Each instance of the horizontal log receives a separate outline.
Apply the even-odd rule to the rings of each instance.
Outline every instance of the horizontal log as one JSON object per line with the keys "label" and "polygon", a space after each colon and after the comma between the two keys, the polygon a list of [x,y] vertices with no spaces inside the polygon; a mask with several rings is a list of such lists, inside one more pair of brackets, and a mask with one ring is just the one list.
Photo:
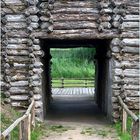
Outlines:
{"label": "horizontal log", "polygon": [[28,40],[27,38],[8,38],[7,43],[8,41],[9,46],[11,44],[17,44],[15,45],[20,44],[25,44],[29,41]]}
{"label": "horizontal log", "polygon": [[9,8],[4,7],[6,8],[2,8],[2,12],[6,14],[20,14],[18,13],[23,14],[25,13],[25,8],[27,8],[23,5],[24,6],[20,6],[12,5],[14,6],[10,6]]}
{"label": "horizontal log", "polygon": [[18,56],[16,55],[21,56],[28,56],[29,55],[29,51],[25,50],[6,50],[6,52],[8,55],[12,55],[13,56],[15,55]]}
{"label": "horizontal log", "polygon": [[130,85],[124,85],[124,89],[127,90],[125,89],[129,90],[133,90],[131,91],[135,90],[139,91],[139,85],[132,85],[128,84]]}
{"label": "horizontal log", "polygon": [[[60,8],[58,9],[65,7],[67,7],[72,8],[70,7],[79,8],[86,8],[84,7],[89,8],[97,7],[96,6],[97,4],[95,0],[95,2],[93,1],[70,1],[60,2],[56,1],[54,4],[54,8],[58,8],[56,9]],[[47,3],[42,3],[41,7],[44,8],[47,6]]]}
{"label": "horizontal log", "polygon": [[113,66],[116,68],[122,68],[135,69],[139,69],[140,65],[138,61],[122,61],[120,62],[116,60],[113,60]]}
{"label": "horizontal log", "polygon": [[24,81],[28,80],[28,77],[25,75],[19,75],[21,76],[16,75],[11,77],[11,82],[17,81],[26,80]]}
{"label": "horizontal log", "polygon": [[15,38],[13,37],[22,38],[27,38],[28,37],[28,33],[24,30],[14,30],[12,31],[10,30],[6,33],[8,37],[10,37]]}
{"label": "horizontal log", "polygon": [[28,56],[7,56],[8,62],[12,62],[13,64],[13,62],[24,63],[29,64],[30,62],[30,60]]}
{"label": "horizontal log", "polygon": [[139,57],[140,59],[139,54],[136,54],[124,53],[123,56],[119,53],[112,53],[113,56],[118,60],[123,61],[121,60],[128,61],[132,62],[131,61],[133,62],[134,61],[139,61]]}
{"label": "horizontal log", "polygon": [[26,95],[24,94],[29,94],[29,88],[27,87],[11,87],[9,90],[10,94],[13,95],[22,95],[20,94]]}
{"label": "horizontal log", "polygon": [[114,69],[114,72],[116,76],[122,75],[122,74],[127,77],[138,77],[139,73],[139,70],[137,69],[126,69],[124,70],[120,69],[116,68],[118,69]]}
{"label": "horizontal log", "polygon": [[139,22],[123,22],[121,26],[121,29],[127,28],[125,29],[133,28],[137,28],[138,30],[139,26]]}
{"label": "horizontal log", "polygon": [[23,107],[26,109],[28,108],[29,104],[29,102],[27,101],[17,102],[19,101],[12,101],[11,104],[12,107],[17,107],[15,108],[20,107],[24,108]]}
{"label": "horizontal log", "polygon": [[[125,95],[125,97],[139,97],[140,95],[138,91],[136,90],[131,91],[133,90],[129,90],[125,89],[125,92],[124,90],[123,95]],[[117,96],[120,95],[120,90],[113,90],[113,96]]]}
{"label": "horizontal log", "polygon": [[104,32],[103,33],[99,33],[97,29],[93,30],[90,30],[90,29],[87,31],[84,29],[79,30],[81,29],[77,30],[54,30],[53,33],[49,34],[45,31],[41,30],[43,31],[40,31],[32,33],[32,35],[33,35],[37,38],[46,38],[50,39],[48,38],[54,39],[52,38],[59,39],[78,39],[76,40],[81,39],[102,39],[100,38],[104,39],[107,38],[107,39],[111,38],[111,40],[114,36],[114,38],[119,36],[118,33],[118,31],[116,30],[111,30],[113,31],[108,30],[104,30]]}
{"label": "horizontal log", "polygon": [[25,44],[9,44],[5,47],[9,50],[24,50],[28,49],[28,46]]}
{"label": "horizontal log", "polygon": [[138,31],[133,31],[127,30],[129,31],[122,31],[121,35],[119,36],[122,38],[129,38],[127,37],[132,38],[138,38],[140,33],[140,31],[136,30]]}
{"label": "horizontal log", "polygon": [[136,39],[123,39],[121,42],[122,45],[128,46],[139,47],[140,41],[137,37]]}
{"label": "horizontal log", "polygon": [[132,48],[134,47],[123,47],[123,50],[122,48],[121,52],[126,53],[139,54],[139,48],[138,47]]}
{"label": "horizontal log", "polygon": [[21,86],[25,87],[23,86],[28,86],[29,82],[28,84],[28,81],[18,81],[14,82],[10,82],[10,85],[14,87],[23,87]]}
{"label": "horizontal log", "polygon": [[97,26],[96,22],[82,21],[78,22],[80,21],[74,21],[76,22],[72,21],[73,22],[70,21],[68,22],[54,22],[53,26],[54,30],[61,30],[68,29],[66,30],[71,29],[93,29],[97,28]]}
{"label": "horizontal log", "polygon": [[13,22],[8,22],[5,27],[8,29],[13,29],[11,30],[16,29],[25,29],[27,26],[25,22],[19,22],[21,23]]}
{"label": "horizontal log", "polygon": [[[92,15],[94,14],[86,14],[80,13],[82,14],[53,14],[53,18],[52,16],[54,22],[57,21],[93,21],[98,20],[96,19],[100,16],[97,14]],[[48,20],[46,17],[46,20],[44,16],[44,18],[42,17],[41,19],[42,21],[45,20],[47,21]]]}
{"label": "horizontal log", "polygon": [[129,77],[125,77],[122,79],[118,76],[114,76],[113,79],[113,83],[115,83],[122,84],[120,83],[124,84],[128,84],[139,85],[139,80],[136,76],[135,78]]}
{"label": "horizontal log", "polygon": [[126,97],[124,101],[125,102],[130,102],[128,101],[135,103],[139,103],[139,97]]}
{"label": "horizontal log", "polygon": [[55,9],[50,13],[55,14],[61,13],[70,14],[82,14],[80,13],[85,14],[89,14],[89,13],[93,14],[97,14],[100,12],[95,8],[63,8],[56,10]]}
{"label": "horizontal log", "polygon": [[13,15],[6,15],[5,17],[7,22],[25,22],[26,20],[25,16],[23,14],[21,15],[15,15],[11,14]]}
{"label": "horizontal log", "polygon": [[29,96],[27,95],[11,95],[10,98],[11,100],[18,101],[25,101],[29,100]]}
{"label": "horizontal log", "polygon": [[127,8],[126,13],[129,14],[135,14],[139,15],[139,7],[127,6]]}
{"label": "horizontal log", "polygon": [[123,21],[130,21],[135,22],[139,22],[139,15],[126,15],[123,17]]}
{"label": "horizontal log", "polygon": [[14,5],[19,6],[20,5],[24,5],[24,2],[20,0],[4,0],[4,3],[7,5]]}

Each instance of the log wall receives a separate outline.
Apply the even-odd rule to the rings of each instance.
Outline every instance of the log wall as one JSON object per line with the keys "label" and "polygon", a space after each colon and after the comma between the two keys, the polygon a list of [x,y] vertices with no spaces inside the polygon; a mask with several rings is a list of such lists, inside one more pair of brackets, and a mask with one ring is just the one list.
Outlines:
{"label": "log wall", "polygon": [[138,103],[139,93],[139,81],[138,77],[139,73],[139,27],[139,0],[115,0],[111,1],[101,0],[89,1],[91,0],[77,1],[68,0],[64,1],[60,0],[56,1],[52,0],[2,0],[2,29],[1,27],[2,35],[2,48],[1,52],[2,66],[2,73],[1,80],[2,90],[5,94],[7,98],[6,101],[10,103],[12,106],[24,111],[30,103],[30,97],[34,96],[36,103],[36,115],[41,118],[42,118],[43,107],[42,106],[42,78],[41,74],[43,70],[42,68],[41,57],[44,55],[40,45],[40,39],[106,39],[110,39],[112,40],[110,44],[112,69],[112,99],[113,115],[114,121],[120,117],[119,109],[120,109],[116,96],[120,95],[131,110],[135,110],[139,109]]}

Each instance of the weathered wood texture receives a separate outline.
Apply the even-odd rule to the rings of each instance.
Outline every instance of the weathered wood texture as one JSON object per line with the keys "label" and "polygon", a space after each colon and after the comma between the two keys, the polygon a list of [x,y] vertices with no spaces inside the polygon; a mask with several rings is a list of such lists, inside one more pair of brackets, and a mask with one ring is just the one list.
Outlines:
{"label": "weathered wood texture", "polygon": [[91,0],[83,1],[50,1],[45,0],[37,1],[28,0],[30,1],[16,0],[6,0],[1,2],[2,6],[1,14],[2,20],[2,26],[1,30],[2,34],[2,47],[1,51],[2,67],[2,73],[1,80],[2,90],[8,98],[6,99],[12,106],[20,108],[25,109],[29,103],[29,99],[33,96],[35,96],[36,104],[36,113],[40,118],[42,115],[42,100],[41,91],[42,79],[41,74],[43,70],[42,67],[41,58],[44,54],[40,46],[40,39],[75,39],[79,40],[84,39],[111,39],[110,45],[112,65],[112,77],[113,81],[112,85],[112,98],[113,114],[114,120],[120,117],[119,106],[118,102],[115,97],[120,94],[124,98],[127,105],[132,109],[139,109],[138,102],[139,92],[138,94],[139,86],[139,82],[138,78],[139,72],[139,31],[138,27],[139,21],[139,4],[138,0],[115,0],[111,2],[109,1],[89,1]]}

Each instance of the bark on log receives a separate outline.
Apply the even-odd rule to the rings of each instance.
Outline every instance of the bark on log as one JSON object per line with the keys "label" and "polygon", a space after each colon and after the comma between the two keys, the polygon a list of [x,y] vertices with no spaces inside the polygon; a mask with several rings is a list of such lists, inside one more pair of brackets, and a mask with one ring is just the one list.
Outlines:
{"label": "bark on log", "polygon": [[129,38],[127,37],[132,38],[138,38],[140,33],[140,31],[122,31],[121,35],[119,36],[122,38]]}
{"label": "bark on log", "polygon": [[16,44],[14,45],[21,44],[25,44],[29,41],[28,40],[27,38],[8,38],[8,41],[6,41],[10,44]]}
{"label": "bark on log", "polygon": [[139,47],[140,41],[138,38],[134,38],[136,39],[123,39],[121,42],[122,45],[128,46]]}
{"label": "bark on log", "polygon": [[54,30],[53,33],[49,34],[45,31],[41,31],[41,32],[39,31],[35,33],[32,33],[32,35],[33,35],[37,38],[46,38],[50,39],[48,38],[54,39],[52,38],[59,39],[78,39],[76,40],[81,39],[92,39],[97,38],[95,39],[102,38],[102,39],[109,38],[107,39],[111,38],[111,40],[114,36],[114,38],[119,37],[118,35],[118,31],[114,30],[110,31],[111,30],[104,30],[104,32],[103,33],[99,33],[98,30],[94,29],[96,30],[91,30],[91,31],[90,33],[88,29],[87,32],[85,29],[81,30],[80,29],[78,30]]}
{"label": "bark on log", "polygon": [[28,49],[28,46],[25,44],[8,44],[6,47],[7,49],[12,50],[24,50]]}
{"label": "bark on log", "polygon": [[131,77],[138,77],[139,73],[139,70],[137,69],[124,69],[126,70],[118,69],[114,69],[114,72],[116,76],[118,76],[124,74],[124,76]]}
{"label": "bark on log", "polygon": [[84,13],[89,14],[97,14],[100,12],[95,8],[63,8],[56,10],[55,9],[50,13],[55,14],[61,13],[70,14],[86,14]]}
{"label": "bark on log", "polygon": [[[91,8],[96,7],[96,3],[97,4],[95,0],[95,2],[93,1],[84,1],[86,2],[82,1],[73,1],[59,2],[56,1],[54,4],[54,8],[60,8],[58,9],[65,7],[67,7],[72,8],[70,7],[79,8],[86,8],[84,7],[88,8]],[[41,7],[44,8],[47,6],[47,3],[42,3]]]}
{"label": "bark on log", "polygon": [[10,85],[14,87],[21,87],[28,86],[29,82],[28,84],[28,81],[17,81],[15,82],[10,82]]}
{"label": "bark on log", "polygon": [[14,31],[7,32],[7,36],[10,37],[15,38],[13,37],[22,38],[27,38],[28,36],[27,32],[24,30],[12,30]]}
{"label": "bark on log", "polygon": [[15,29],[25,29],[27,27],[26,23],[22,22],[19,23],[15,22],[8,22],[5,27],[8,29],[12,30]]}
{"label": "bark on log", "polygon": [[11,100],[18,101],[25,101],[29,100],[29,96],[27,95],[11,95],[10,98]]}
{"label": "bark on log", "polygon": [[133,28],[137,28],[138,30],[139,26],[139,22],[123,22],[121,26],[122,31],[125,27],[126,29]]}
{"label": "bark on log", "polygon": [[97,28],[97,26],[96,22],[83,21],[79,21],[78,23],[78,21],[74,22],[75,21],[70,21],[68,22],[54,22],[53,26],[54,28],[54,30],[63,30],[67,29],[65,30],[72,29],[93,29]]}
{"label": "bark on log", "polygon": [[25,22],[26,20],[25,16],[23,14],[19,15],[15,15],[17,14],[13,15],[6,15],[5,17],[8,23],[9,22]]}
{"label": "bark on log", "polygon": [[122,61],[120,62],[116,60],[113,60],[113,64],[114,68],[120,68],[133,69],[139,69],[140,63],[139,65],[138,61]]}
{"label": "bark on log", "polygon": [[[52,18],[54,22],[57,21],[93,21],[98,20],[96,19],[100,16],[97,14],[92,15],[94,14],[86,14],[80,13],[82,14],[53,14]],[[44,21],[48,21],[49,19],[46,17],[44,16],[40,18],[42,19],[40,20]],[[104,21],[106,20],[105,18]]]}

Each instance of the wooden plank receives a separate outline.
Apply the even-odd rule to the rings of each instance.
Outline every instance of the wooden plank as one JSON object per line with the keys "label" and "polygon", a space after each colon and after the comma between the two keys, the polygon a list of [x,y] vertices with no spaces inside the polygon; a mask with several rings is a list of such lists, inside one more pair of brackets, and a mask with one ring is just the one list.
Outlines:
{"label": "wooden plank", "polygon": [[122,132],[125,133],[127,128],[127,114],[125,110],[123,108],[122,119]]}

